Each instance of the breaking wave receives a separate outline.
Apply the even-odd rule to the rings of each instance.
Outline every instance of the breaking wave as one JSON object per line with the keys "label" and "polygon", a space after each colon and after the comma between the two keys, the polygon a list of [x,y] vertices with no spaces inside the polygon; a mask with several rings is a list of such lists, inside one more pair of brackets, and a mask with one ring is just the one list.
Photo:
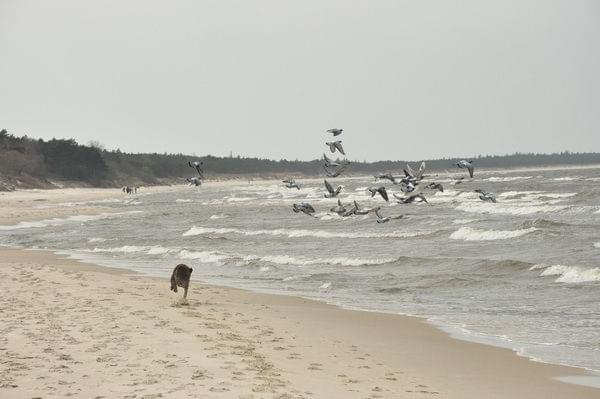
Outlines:
{"label": "breaking wave", "polygon": [[482,179],[483,181],[498,182],[509,182],[513,181],[530,179],[533,177],[531,176],[513,176],[511,177],[490,177],[486,179]]}
{"label": "breaking wave", "polygon": [[95,215],[76,215],[63,218],[56,218],[37,221],[26,221],[18,223],[14,225],[0,225],[0,230],[13,230],[18,229],[41,228],[51,226],[56,226],[73,222],[86,222],[117,217],[128,214],[142,213],[142,211],[130,211],[128,212],[102,213]]}
{"label": "breaking wave", "polygon": [[568,224],[551,220],[540,218],[536,218],[538,219],[524,221],[521,225],[521,227],[526,228],[536,227],[537,228],[561,228],[559,227],[567,226]]}
{"label": "breaking wave", "polygon": [[573,181],[578,179],[574,177],[561,177],[559,178],[554,178],[551,180],[558,181]]}
{"label": "breaking wave", "polygon": [[460,225],[462,224],[466,224],[471,223],[477,221],[477,219],[456,219],[451,223]]}
{"label": "breaking wave", "polygon": [[143,252],[150,255],[160,255],[169,253],[177,251],[179,249],[171,248],[166,248],[158,245],[152,246],[147,246],[125,245],[126,246],[107,248],[100,248],[96,247],[90,252],[101,253],[141,253]]}
{"label": "breaking wave", "polygon": [[226,201],[231,203],[234,202],[243,202],[252,201],[258,199],[255,197],[231,197],[226,200]]}
{"label": "breaking wave", "polygon": [[181,235],[183,236],[192,236],[206,234],[239,234],[247,236],[265,235],[278,236],[285,236],[289,238],[307,237],[328,238],[408,238],[426,235],[431,233],[415,232],[404,232],[396,231],[384,233],[374,232],[370,233],[348,232],[317,230],[293,229],[248,230],[244,230],[236,228],[216,228],[198,227],[194,226]]}
{"label": "breaking wave", "polygon": [[355,258],[343,257],[321,258],[310,258],[294,257],[287,255],[273,255],[261,256],[249,255],[242,258],[246,261],[262,261],[282,265],[300,265],[304,266],[309,265],[318,265],[323,264],[334,265],[353,266],[378,265],[395,262],[397,258]]}
{"label": "breaking wave", "polygon": [[455,209],[470,213],[493,214],[528,215],[538,213],[550,213],[559,211],[567,208],[567,206],[561,205],[531,204],[507,204],[495,203],[497,204],[482,202],[470,202],[466,203],[462,203],[455,208]]}
{"label": "breaking wave", "polygon": [[600,282],[600,268],[585,268],[574,266],[554,265],[550,266],[540,265],[535,265],[529,270],[543,269],[540,275],[541,277],[558,276],[555,280],[555,282],[564,283],[577,283],[596,282]]}
{"label": "breaking wave", "polygon": [[501,240],[519,237],[533,232],[539,229],[533,227],[517,230],[510,230],[506,231],[502,230],[485,230],[468,227],[462,227],[451,234],[450,238],[455,240],[474,241],[484,241]]}

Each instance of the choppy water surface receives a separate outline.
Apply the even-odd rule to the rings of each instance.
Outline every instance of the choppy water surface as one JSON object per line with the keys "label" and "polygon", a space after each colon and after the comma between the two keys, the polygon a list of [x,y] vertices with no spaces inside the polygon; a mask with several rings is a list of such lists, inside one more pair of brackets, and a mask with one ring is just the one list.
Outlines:
{"label": "choppy water surface", "polygon": [[[201,190],[179,188],[166,193],[128,197],[113,202],[105,200],[98,205],[114,207],[118,213],[21,223],[15,226],[0,226],[0,243],[61,250],[103,264],[130,268],[151,275],[168,277],[174,265],[182,261],[194,267],[194,277],[205,281],[256,290],[306,296],[347,307],[425,316],[436,323],[460,329],[466,333],[496,338],[522,353],[541,360],[600,370],[600,169],[573,169],[477,173],[475,179],[455,186],[444,176],[435,179],[447,186],[444,194],[424,190],[431,204],[391,205],[382,210],[383,215],[407,214],[405,218],[378,225],[373,215],[342,218],[327,212],[336,201],[323,198],[324,188],[321,179],[299,181],[304,188],[288,190],[277,182],[243,182],[225,185],[207,182]],[[378,197],[371,199],[365,188],[373,184],[373,178],[331,179],[345,186],[340,198],[347,204],[354,199],[366,207],[386,204]],[[291,211],[292,202],[309,201],[318,210],[317,220]],[[483,203],[472,190],[479,188],[497,193],[498,204]],[[71,202],[56,206],[78,206]],[[398,187],[386,184],[392,192]]]}

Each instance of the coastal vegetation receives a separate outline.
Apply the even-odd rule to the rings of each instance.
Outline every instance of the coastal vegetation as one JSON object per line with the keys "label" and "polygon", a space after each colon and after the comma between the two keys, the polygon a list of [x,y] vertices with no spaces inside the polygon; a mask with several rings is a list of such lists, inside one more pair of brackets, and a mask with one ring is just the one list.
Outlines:
{"label": "coastal vegetation", "polygon": [[[86,145],[78,143],[73,139],[35,139],[27,136],[17,137],[2,129],[0,133],[0,190],[11,190],[19,187],[23,188],[73,186],[115,187],[127,184],[148,185],[184,183],[184,178],[193,174],[187,163],[190,159],[204,161],[203,167],[209,180],[234,177],[251,178],[279,177],[285,175],[306,176],[317,176],[322,174],[321,160],[317,159],[308,161],[290,160],[274,160],[239,156],[219,157],[208,155],[198,157],[184,154],[150,153],[128,153],[118,150],[106,150],[98,143],[92,142]],[[479,155],[472,157],[478,168],[510,168],[544,166],[600,164],[600,153],[574,153],[565,151],[551,154],[517,153],[509,155]],[[351,160],[350,174],[368,174],[388,171],[400,174],[407,160],[393,160],[369,162]],[[457,158],[425,160],[429,171],[451,170]]]}

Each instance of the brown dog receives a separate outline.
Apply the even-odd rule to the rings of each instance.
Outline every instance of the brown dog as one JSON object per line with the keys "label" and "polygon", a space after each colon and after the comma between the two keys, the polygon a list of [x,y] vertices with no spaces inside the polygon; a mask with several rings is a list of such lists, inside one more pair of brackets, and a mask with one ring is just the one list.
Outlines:
{"label": "brown dog", "polygon": [[193,269],[184,264],[178,264],[174,269],[171,278],[171,291],[178,292],[177,287],[184,288],[184,292],[183,299],[187,298],[187,294],[191,276]]}

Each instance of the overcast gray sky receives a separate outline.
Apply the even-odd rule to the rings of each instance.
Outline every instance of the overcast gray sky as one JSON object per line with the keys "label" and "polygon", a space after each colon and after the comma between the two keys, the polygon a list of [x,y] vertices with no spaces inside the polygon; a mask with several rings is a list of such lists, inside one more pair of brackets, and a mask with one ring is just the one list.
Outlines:
{"label": "overcast gray sky", "polygon": [[177,152],[220,155],[237,154],[274,158],[315,159],[325,150],[326,128],[344,127],[343,143],[350,159],[410,159],[518,152],[600,151],[600,0],[420,1],[282,1],[156,1],[0,0],[0,125],[14,134],[38,137],[73,137],[83,143],[96,139],[108,147],[131,151]]}

